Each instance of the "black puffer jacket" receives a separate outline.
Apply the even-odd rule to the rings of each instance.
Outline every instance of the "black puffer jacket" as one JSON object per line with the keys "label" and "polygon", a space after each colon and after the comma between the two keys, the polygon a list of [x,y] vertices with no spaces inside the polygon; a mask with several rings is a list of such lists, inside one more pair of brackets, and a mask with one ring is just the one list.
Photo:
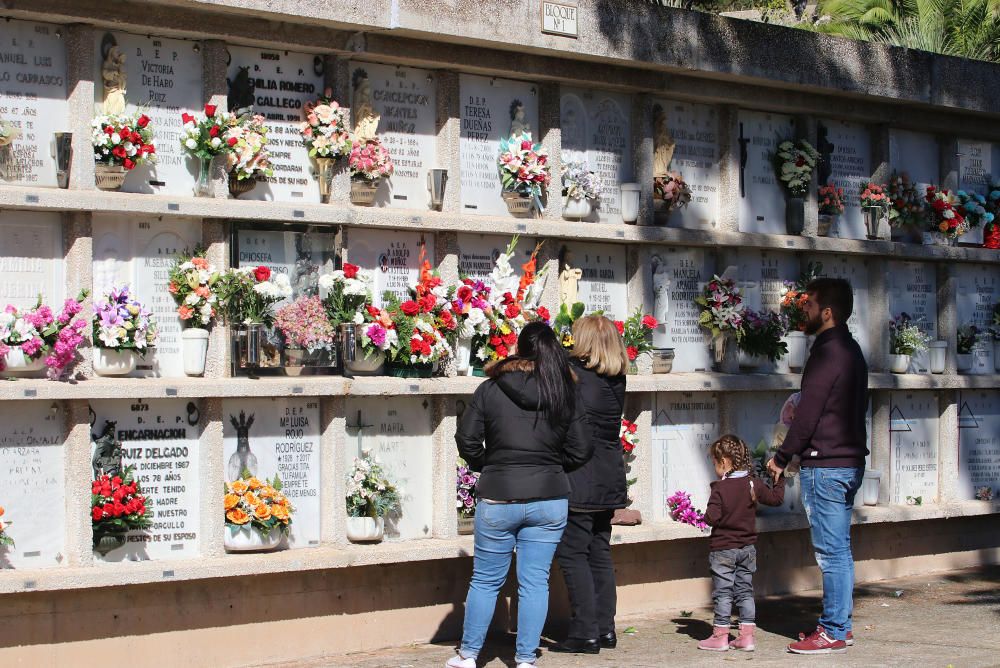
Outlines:
{"label": "black puffer jacket", "polygon": [[459,453],[473,471],[482,472],[476,491],[480,498],[502,501],[518,501],[565,497],[571,492],[566,472],[579,467],[590,458],[593,447],[584,407],[578,395],[574,416],[568,424],[552,426],[544,414],[535,410],[539,402],[538,385],[532,374],[534,367],[532,362],[514,359],[498,367],[499,373],[480,385],[461,417],[456,434]]}
{"label": "black puffer jacket", "polygon": [[606,377],[586,368],[580,360],[573,358],[574,370],[578,378],[578,392],[583,400],[591,428],[594,451],[593,457],[584,465],[569,475],[571,485],[570,508],[576,510],[607,510],[627,507],[627,487],[622,447],[620,441],[620,432],[626,385],[626,376]]}

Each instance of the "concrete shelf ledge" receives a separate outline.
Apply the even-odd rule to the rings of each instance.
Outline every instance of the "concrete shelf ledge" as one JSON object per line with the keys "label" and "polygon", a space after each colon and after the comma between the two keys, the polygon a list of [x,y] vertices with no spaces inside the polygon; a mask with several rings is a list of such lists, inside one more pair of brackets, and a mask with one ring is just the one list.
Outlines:
{"label": "concrete shelf ledge", "polygon": [[[269,573],[300,572],[468,557],[473,554],[473,536],[460,536],[455,538],[436,538],[365,545],[343,544],[256,554],[231,554],[193,559],[112,563],[99,562],[88,566],[27,570],[0,570],[0,594],[123,586],[127,585],[261,575]],[[989,515],[1000,511],[1000,502],[970,501],[920,506],[894,506],[856,507],[853,524],[869,524]],[[707,534],[687,525],[670,522],[653,522],[634,527],[616,527],[612,537],[615,545],[706,538]],[[761,533],[796,530],[808,527],[804,514],[763,515],[757,522]]]}
{"label": "concrete shelf ledge", "polygon": [[926,261],[997,262],[1000,258],[997,251],[973,247],[925,246],[892,242],[686,229],[679,228],[525,219],[495,216],[472,216],[446,212],[359,207],[342,202],[328,204],[252,201],[155,195],[130,193],[9,186],[0,186],[0,208],[40,211],[89,212],[115,214],[127,211],[134,215],[172,216],[305,224],[333,224],[386,229],[404,229],[434,232],[464,232],[549,237],[571,240],[700,247],[742,247],[790,251],[834,253]]}
{"label": "concrete shelf ledge", "polygon": [[[452,395],[470,395],[484,379],[478,377],[428,378],[407,379],[384,376],[350,379],[332,375],[311,377],[219,378],[104,378],[66,382],[55,382],[42,379],[22,379],[0,382],[0,400],[62,400],[140,398],[204,398],[227,397]],[[801,379],[799,374],[729,374],[693,372],[656,375],[637,375],[628,377],[628,391],[633,393],[652,392],[737,392],[799,390]],[[869,388],[875,390],[1000,389],[1000,375],[902,375],[877,373],[869,375]]]}

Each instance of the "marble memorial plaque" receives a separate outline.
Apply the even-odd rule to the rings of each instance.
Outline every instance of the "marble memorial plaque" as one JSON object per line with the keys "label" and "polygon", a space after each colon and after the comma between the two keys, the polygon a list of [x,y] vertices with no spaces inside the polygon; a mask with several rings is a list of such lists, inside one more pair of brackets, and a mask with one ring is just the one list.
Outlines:
{"label": "marble memorial plaque", "polygon": [[937,502],[938,490],[939,411],[937,394],[930,392],[891,392],[890,397],[890,457],[892,473],[890,504],[907,504],[907,497],[920,497],[923,504]]}
{"label": "marble memorial plaque", "polygon": [[[268,228],[250,224],[237,224],[235,231],[235,240],[239,268],[262,266],[269,268],[273,274],[287,274],[293,291],[292,300],[302,296],[311,296],[319,293],[318,280],[320,275],[333,271],[336,259],[336,227],[328,226],[291,227],[283,226]],[[287,302],[279,302],[279,306]]]}
{"label": "marble memorial plaque", "polygon": [[[870,360],[871,344],[869,326],[870,309],[869,304],[869,289],[868,266],[867,259],[843,256],[817,256],[809,259],[814,262],[822,264],[823,270],[822,275],[828,277],[843,278],[849,281],[853,290],[853,312],[847,323],[852,336],[857,340],[866,358]],[[888,336],[888,322],[885,335]]]}
{"label": "marble memorial plaque", "polygon": [[106,421],[116,422],[116,439],[122,443],[124,466],[133,465],[143,493],[151,500],[152,527],[145,531],[130,532],[125,545],[109,552],[104,561],[188,558],[199,556],[200,544],[200,409],[197,402],[183,399],[130,400],[92,400],[90,404],[93,419],[92,434],[97,437],[103,429]]}
{"label": "marble memorial plaque", "polygon": [[649,250],[649,261],[644,263],[642,270],[651,272],[652,294],[645,295],[645,303],[653,305],[652,315],[661,323],[651,334],[654,348],[672,348],[676,351],[672,372],[706,371],[712,367],[708,344],[708,334],[698,326],[699,312],[694,300],[712,277],[714,270],[714,259],[710,252],[702,249],[685,249],[673,247],[656,247]]}
{"label": "marble memorial plaque", "polygon": [[940,174],[939,170],[940,154],[939,143],[934,135],[892,128],[890,132],[890,164],[895,172],[908,174],[921,193],[925,191],[927,185],[940,183]]}
{"label": "marble memorial plaque", "polygon": [[752,249],[741,249],[738,254],[738,285],[743,295],[745,308],[757,311],[779,311],[785,281],[794,281],[798,279],[800,272],[798,259],[794,254]]}
{"label": "marble memorial plaque", "polygon": [[66,529],[64,464],[65,416],[59,405],[45,401],[5,401],[0,404],[0,488],[0,504],[5,510],[3,521],[10,524],[5,531],[17,544],[13,547],[0,547],[0,568],[41,568],[57,566],[65,562],[64,545]]}
{"label": "marble memorial plaque", "polygon": [[187,157],[181,146],[182,113],[203,114],[202,58],[195,42],[109,31],[95,40],[95,104],[102,105],[104,97],[101,70],[107,53],[116,45],[125,58],[127,111],[131,113],[139,109],[151,119],[150,127],[154,129],[153,143],[156,149],[156,162],[140,166],[129,172],[122,187],[122,191],[190,196],[198,173],[198,161]]}
{"label": "marble memorial plaque", "polygon": [[54,133],[71,131],[67,99],[66,56],[63,34],[65,28],[51,24],[5,19],[0,47],[0,119],[17,129],[19,136],[10,144],[0,148],[0,183],[51,187],[57,185],[54,151]]}
{"label": "marble memorial plaque", "polygon": [[44,302],[58,312],[65,296],[63,243],[60,213],[9,211],[0,211],[0,310],[11,304],[20,309],[31,309],[37,302],[39,294],[43,295]]}
{"label": "marble memorial plaque", "polygon": [[1000,495],[1000,434],[1000,392],[994,391],[961,391],[959,401],[959,488],[958,492],[960,500],[971,500],[975,498],[976,490],[983,486],[991,488],[995,496]]}
{"label": "marble memorial plaque", "polygon": [[710,393],[688,393],[671,392],[656,394],[652,431],[653,503],[654,521],[669,520],[666,499],[678,490],[690,492],[694,506],[704,512],[709,496],[709,484],[717,478],[709,453],[709,447],[719,435],[719,417],[717,396]]}
{"label": "marble memorial plaque", "polygon": [[773,154],[780,142],[794,137],[794,125],[792,116],[740,110],[738,116],[738,131],[732,149],[734,155],[740,158],[740,180],[739,231],[778,234],[786,234],[785,210],[786,192],[776,177],[773,162]]}
{"label": "marble memorial plaque", "polygon": [[133,295],[153,312],[158,328],[158,340],[154,348],[138,361],[137,367],[131,376],[184,377],[181,345],[181,322],[176,313],[176,305],[169,291],[169,268],[179,254],[192,252],[201,240],[201,221],[196,219],[174,218],[159,220],[154,216],[129,216],[114,214],[94,214],[93,219],[93,262],[94,294],[99,298],[115,287],[128,284],[132,289]]}
{"label": "marble memorial plaque", "polygon": [[436,111],[436,83],[430,70],[367,63],[351,62],[352,81],[362,82],[367,75],[371,103],[375,114],[381,117],[378,126],[378,135],[389,152],[395,167],[393,175],[380,184],[376,198],[377,204],[400,208],[427,209],[430,200],[427,185],[427,172],[436,166],[437,134]]}
{"label": "marble memorial plaque", "polygon": [[872,169],[870,132],[863,124],[824,120],[818,125],[819,137],[816,147],[823,159],[817,167],[817,183],[821,185],[832,183],[839,188],[843,188],[845,211],[837,220],[830,235],[841,238],[866,239],[866,230],[860,205],[859,195],[862,185],[871,178]]}
{"label": "marble memorial plaque", "polygon": [[242,398],[223,401],[223,458],[224,474],[227,481],[238,480],[244,468],[262,480],[273,481],[276,474],[280,479],[283,493],[291,502],[294,512],[288,538],[289,548],[317,546],[321,538],[322,486],[321,476],[320,413],[318,398],[292,398],[250,399]]}
{"label": "marble memorial plaque", "polygon": [[386,534],[389,538],[410,539],[430,537],[433,518],[433,501],[432,468],[433,448],[431,406],[425,397],[392,397],[350,398],[346,402],[346,429],[345,472],[353,467],[354,459],[366,451],[379,460],[386,475],[399,491],[401,498],[401,511],[386,517]]}
{"label": "marble memorial plaque", "polygon": [[232,105],[242,109],[242,104],[233,98],[244,78],[248,78],[255,113],[264,115],[269,130],[268,139],[273,175],[255,186],[243,199],[307,202],[320,203],[319,182],[311,175],[311,162],[299,131],[299,125],[304,119],[303,108],[305,104],[318,98],[324,89],[324,58],[319,55],[251,47],[229,46],[230,62],[228,72]]}
{"label": "marble memorial plaque", "polygon": [[[957,266],[958,284],[956,303],[959,326],[973,324],[981,330],[991,327],[993,304],[1000,300],[1000,271],[991,265],[962,263]],[[994,346],[989,341],[974,352],[972,373],[989,374],[994,373]]]}
{"label": "marble memorial plaque", "polygon": [[696,229],[711,229],[717,227],[720,208],[720,182],[721,178],[718,115],[716,107],[664,99],[655,101],[663,114],[663,128],[656,127],[661,118],[654,105],[654,138],[658,151],[664,151],[664,159],[670,155],[669,170],[679,172],[691,189],[692,198],[687,207],[671,212],[669,219],[669,226]]}
{"label": "marble memorial plaque", "polygon": [[419,262],[421,246],[425,246],[427,259],[433,263],[434,253],[434,236],[413,232],[352,228],[347,241],[346,260],[363,268],[373,272],[375,277],[374,298],[375,305],[380,307],[384,304],[382,297],[385,291],[390,291],[402,301],[410,299],[409,286],[415,286],[419,278]]}
{"label": "marble memorial plaque", "polygon": [[[490,275],[494,269],[497,258],[505,251],[510,241],[510,237],[498,235],[491,235],[471,233],[458,233],[459,261],[459,274],[474,280],[483,280],[486,285],[493,288],[493,283]],[[520,265],[528,261],[535,246],[535,240],[529,237],[520,237],[514,257],[511,261],[511,265],[516,273],[520,274]]]}
{"label": "marble memorial plaque", "polygon": [[[986,195],[990,188],[993,170],[992,165],[993,146],[988,142],[981,142],[965,140],[959,140],[957,149],[959,160],[959,172],[958,189]],[[960,237],[959,242],[981,245],[983,241],[983,229],[981,227],[972,229]]]}
{"label": "marble memorial plaque", "polygon": [[[563,88],[561,104],[562,158],[564,164],[571,161],[584,163],[601,179],[602,191],[596,218],[605,223],[621,222],[620,183],[633,181],[634,177],[631,143],[631,99],[626,95],[604,91],[569,88]],[[553,184],[559,184],[558,175],[553,175]]]}
{"label": "marble memorial plaque", "polygon": [[[735,405],[735,433],[739,435],[753,452],[763,444],[767,449],[766,459],[770,459],[773,455],[771,448],[774,444],[775,427],[780,424],[780,415],[783,404],[793,392],[754,392],[741,395]],[[760,512],[801,512],[800,491],[800,482],[795,475],[786,478],[785,500],[782,506],[776,507],[760,506]]]}
{"label": "marble memorial plaque", "polygon": [[[890,316],[897,316],[903,313],[908,314],[918,327],[933,339],[937,339],[936,266],[928,263],[894,261],[889,263],[889,304]],[[929,357],[926,351],[913,356],[911,371],[924,373],[929,372]]]}
{"label": "marble memorial plaque", "polygon": [[[567,260],[571,267],[580,269],[583,273],[578,283],[578,293],[576,301],[583,302],[586,306],[586,313],[601,311],[613,319],[622,320],[628,317],[626,263],[626,246],[618,244],[583,244],[573,243],[564,247],[569,255]],[[561,265],[560,272],[564,271]],[[561,257],[564,251],[560,251]]]}
{"label": "marble memorial plaque", "polygon": [[507,207],[501,197],[501,186],[497,164],[500,140],[515,131],[519,134],[526,129],[536,142],[540,140],[536,86],[530,83],[464,74],[460,74],[460,114],[461,132],[459,142],[461,177],[461,206],[463,212],[496,215],[508,215]]}

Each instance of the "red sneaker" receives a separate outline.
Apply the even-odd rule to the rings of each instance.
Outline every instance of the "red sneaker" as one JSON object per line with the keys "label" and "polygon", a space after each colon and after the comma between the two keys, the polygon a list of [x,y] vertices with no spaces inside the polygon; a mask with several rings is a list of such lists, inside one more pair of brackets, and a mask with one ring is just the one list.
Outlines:
{"label": "red sneaker", "polygon": [[[852,631],[847,631],[845,643],[849,647],[854,645],[854,639]],[[800,641],[806,639],[807,634],[803,632],[798,633],[798,638]],[[818,626],[816,631],[823,631],[822,627]]]}
{"label": "red sneaker", "polygon": [[799,654],[818,654],[845,653],[847,649],[846,641],[840,640],[835,640],[828,635],[826,631],[822,627],[818,627],[811,635],[797,642],[789,644],[787,648],[789,652]]}

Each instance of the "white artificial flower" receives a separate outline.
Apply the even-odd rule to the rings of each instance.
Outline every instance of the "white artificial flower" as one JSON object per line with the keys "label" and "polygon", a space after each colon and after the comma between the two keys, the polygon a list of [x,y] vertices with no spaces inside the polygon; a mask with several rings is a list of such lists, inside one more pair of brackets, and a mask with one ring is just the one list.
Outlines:
{"label": "white artificial flower", "polygon": [[470,309],[470,310],[466,317],[467,322],[473,326],[477,326],[486,321],[486,316],[482,309],[476,308],[475,307]]}
{"label": "white artificial flower", "polygon": [[332,289],[334,284],[334,276],[330,274],[324,274],[319,277],[318,282],[319,287],[325,291],[328,291]]}
{"label": "white artificial flower", "polygon": [[361,296],[367,295],[368,289],[367,284],[363,281],[360,280],[356,279],[344,279],[344,295]]}
{"label": "white artificial flower", "polygon": [[196,140],[192,138],[188,138],[185,142],[185,146],[189,149],[193,150],[197,148],[197,142]]}
{"label": "white artificial flower", "polygon": [[222,140],[218,137],[213,137],[211,140],[210,144],[212,148],[217,148],[221,146]]}
{"label": "white artificial flower", "polygon": [[355,312],[353,319],[353,323],[356,324],[363,324],[364,320],[364,318],[361,312]]}
{"label": "white artificial flower", "polygon": [[946,219],[950,219],[954,218],[954,211],[950,210],[951,209],[947,209],[942,212],[942,216]]}
{"label": "white artificial flower", "polygon": [[194,264],[190,261],[186,261],[179,266],[180,271],[186,271],[194,269]]}
{"label": "white artificial flower", "polygon": [[118,145],[121,141],[121,137],[119,133],[115,132],[110,136],[111,142],[114,145]]}
{"label": "white artificial flower", "polygon": [[288,276],[285,274],[277,274],[273,280],[275,286],[278,292],[280,297],[291,297],[293,291]]}

